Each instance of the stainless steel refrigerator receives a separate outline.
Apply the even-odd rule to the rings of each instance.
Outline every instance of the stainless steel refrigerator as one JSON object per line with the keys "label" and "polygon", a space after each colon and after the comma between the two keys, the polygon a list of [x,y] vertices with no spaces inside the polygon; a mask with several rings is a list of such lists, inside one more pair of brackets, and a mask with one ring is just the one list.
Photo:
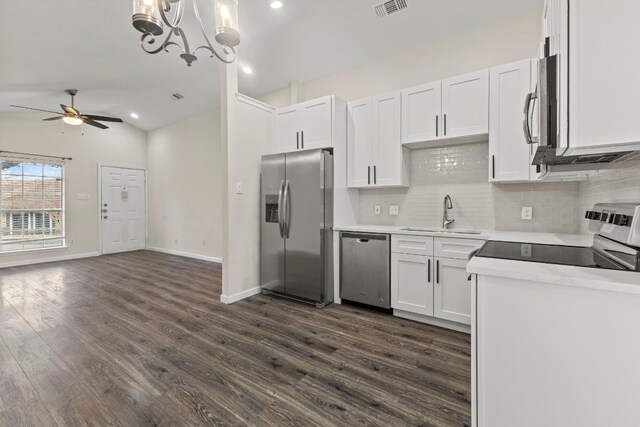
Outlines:
{"label": "stainless steel refrigerator", "polygon": [[333,301],[333,157],[329,150],[310,150],[292,153],[271,155],[262,157],[261,176],[261,285],[263,293],[282,296],[313,304],[320,308]]}

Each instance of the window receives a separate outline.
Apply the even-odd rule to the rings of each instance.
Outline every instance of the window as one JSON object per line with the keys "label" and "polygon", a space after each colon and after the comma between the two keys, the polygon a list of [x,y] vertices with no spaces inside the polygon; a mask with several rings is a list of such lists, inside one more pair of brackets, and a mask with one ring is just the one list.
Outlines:
{"label": "window", "polygon": [[0,163],[0,253],[63,246],[64,240],[63,164],[54,162],[31,159],[19,159],[1,158]]}

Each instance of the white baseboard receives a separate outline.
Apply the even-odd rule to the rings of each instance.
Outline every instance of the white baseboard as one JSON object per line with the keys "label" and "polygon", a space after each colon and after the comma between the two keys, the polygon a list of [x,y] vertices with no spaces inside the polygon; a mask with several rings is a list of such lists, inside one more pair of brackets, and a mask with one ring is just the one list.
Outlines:
{"label": "white baseboard", "polygon": [[469,334],[471,333],[471,327],[468,325],[458,323],[423,315],[407,312],[402,310],[394,309],[392,315],[406,319],[428,324]]}
{"label": "white baseboard", "polygon": [[39,264],[46,263],[63,261],[67,261],[77,259],[96,257],[100,255],[99,252],[92,252],[90,253],[74,254],[68,255],[54,256],[45,258],[23,259],[14,261],[0,262],[0,268],[6,268],[20,266]]}
{"label": "white baseboard", "polygon": [[168,249],[156,247],[151,247],[147,246],[146,249],[147,250],[178,256],[201,260],[222,264],[222,260],[221,258],[205,256],[203,255],[186,252]]}
{"label": "white baseboard", "polygon": [[229,296],[225,295],[221,295],[221,302],[225,304],[231,304],[260,293],[262,288],[257,287]]}

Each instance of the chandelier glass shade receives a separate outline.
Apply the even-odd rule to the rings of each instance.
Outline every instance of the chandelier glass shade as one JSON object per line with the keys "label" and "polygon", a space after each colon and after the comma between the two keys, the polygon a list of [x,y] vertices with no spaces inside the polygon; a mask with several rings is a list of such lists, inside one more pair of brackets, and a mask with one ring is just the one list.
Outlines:
{"label": "chandelier glass shade", "polygon": [[[168,52],[169,47],[176,46],[182,51],[180,57],[190,66],[197,58],[196,53],[200,50],[204,50],[224,63],[232,63],[236,57],[235,47],[241,43],[238,28],[238,0],[215,0],[215,42],[220,45],[222,52],[218,52],[208,37],[198,9],[196,0],[133,0],[133,11],[132,22],[134,27],[142,34],[140,43],[143,50],[148,53],[155,54],[163,51]],[[186,5],[189,1],[191,2],[194,14],[201,31],[205,43],[192,50],[185,33],[181,26],[185,11]],[[164,41],[158,42],[159,37],[164,37]]]}

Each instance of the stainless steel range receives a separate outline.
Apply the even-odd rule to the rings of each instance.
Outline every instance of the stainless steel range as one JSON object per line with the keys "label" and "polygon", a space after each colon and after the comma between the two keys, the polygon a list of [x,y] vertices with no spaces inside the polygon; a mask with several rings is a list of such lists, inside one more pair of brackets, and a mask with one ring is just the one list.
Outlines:
{"label": "stainless steel range", "polygon": [[484,245],[475,255],[479,257],[505,259],[512,260],[615,270],[640,272],[640,203],[617,203],[613,204],[596,204],[592,210],[586,212],[585,218],[589,221],[589,230],[595,234],[592,247],[575,247],[569,246],[491,241]]}

